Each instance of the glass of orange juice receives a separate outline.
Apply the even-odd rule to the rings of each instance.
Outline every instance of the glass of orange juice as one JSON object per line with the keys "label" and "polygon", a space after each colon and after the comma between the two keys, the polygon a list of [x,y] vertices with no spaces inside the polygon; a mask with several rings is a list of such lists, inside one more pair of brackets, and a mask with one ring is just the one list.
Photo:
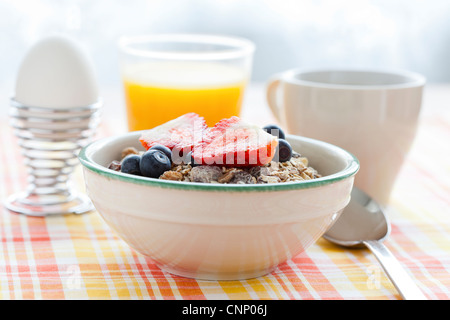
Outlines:
{"label": "glass of orange juice", "polygon": [[253,56],[255,46],[250,40],[240,38],[224,36],[189,34],[157,34],[153,35],[123,37],[119,40],[121,71],[124,88],[127,109],[128,129],[132,131],[149,129],[189,112],[194,112],[204,117],[210,127],[220,120],[234,115],[239,116],[246,86],[250,79]]}

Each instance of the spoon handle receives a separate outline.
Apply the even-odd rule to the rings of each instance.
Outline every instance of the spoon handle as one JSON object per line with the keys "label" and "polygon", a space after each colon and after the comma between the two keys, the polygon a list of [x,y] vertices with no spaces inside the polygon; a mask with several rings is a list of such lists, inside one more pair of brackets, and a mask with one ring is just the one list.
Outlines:
{"label": "spoon handle", "polygon": [[427,299],[408,274],[402,267],[398,261],[393,255],[390,251],[382,242],[375,240],[368,240],[363,242],[372,252],[378,260],[382,266],[384,270],[392,282],[403,298],[407,300],[427,300]]}

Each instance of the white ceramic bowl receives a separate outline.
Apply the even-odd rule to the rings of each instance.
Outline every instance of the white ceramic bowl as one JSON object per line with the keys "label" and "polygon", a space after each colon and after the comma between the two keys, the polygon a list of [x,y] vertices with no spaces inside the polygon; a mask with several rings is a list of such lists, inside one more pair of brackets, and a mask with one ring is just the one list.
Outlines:
{"label": "white ceramic bowl", "polygon": [[161,269],[174,274],[191,278],[215,280],[233,280],[251,278],[265,275],[287,260],[305,250],[325,233],[349,201],[354,178],[359,168],[358,160],[354,156],[342,149],[324,142],[291,135],[287,137],[294,150],[309,158],[311,166],[317,169],[324,176],[313,180],[275,184],[237,185],[195,183],[161,180],[125,174],[107,169],[108,164],[115,159],[119,159],[123,148],[131,146],[142,149],[138,140],[141,132],[133,132],[123,135],[99,140],[82,149],[79,156],[83,168],[87,192],[96,208],[109,226],[128,244],[138,252],[151,258]]}

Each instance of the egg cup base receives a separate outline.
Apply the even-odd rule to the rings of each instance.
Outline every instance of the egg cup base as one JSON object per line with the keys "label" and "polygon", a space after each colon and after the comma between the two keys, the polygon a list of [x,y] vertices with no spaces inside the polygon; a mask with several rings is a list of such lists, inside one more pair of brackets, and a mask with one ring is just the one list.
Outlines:
{"label": "egg cup base", "polygon": [[[75,214],[83,214],[94,210],[94,207],[91,201],[86,195],[73,193],[68,196],[66,195],[54,195],[50,197],[48,196],[37,196],[33,194],[25,192],[22,192],[11,195],[5,202],[5,207],[9,210],[13,212],[31,216],[41,217],[54,215]],[[59,201],[55,201],[56,197],[60,199]]]}

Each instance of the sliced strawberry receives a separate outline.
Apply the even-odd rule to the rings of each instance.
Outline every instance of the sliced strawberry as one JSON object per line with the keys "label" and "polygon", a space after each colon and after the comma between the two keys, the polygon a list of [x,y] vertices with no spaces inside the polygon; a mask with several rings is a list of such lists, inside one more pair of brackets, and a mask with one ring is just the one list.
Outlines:
{"label": "sliced strawberry", "polygon": [[278,142],[277,137],[273,136],[257,126],[248,123],[237,117],[233,117],[219,121],[214,127],[207,130],[202,142],[195,144],[192,155],[196,163],[206,165],[218,165],[234,167],[239,166],[261,166],[270,162],[274,156]]}
{"label": "sliced strawberry", "polygon": [[176,149],[183,150],[188,152],[192,150],[193,146],[201,141],[204,132],[207,128],[204,118],[195,113],[188,113],[149,130],[144,131],[139,139],[144,148],[148,150],[153,146],[159,144],[163,145],[172,150]]}

